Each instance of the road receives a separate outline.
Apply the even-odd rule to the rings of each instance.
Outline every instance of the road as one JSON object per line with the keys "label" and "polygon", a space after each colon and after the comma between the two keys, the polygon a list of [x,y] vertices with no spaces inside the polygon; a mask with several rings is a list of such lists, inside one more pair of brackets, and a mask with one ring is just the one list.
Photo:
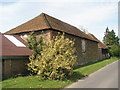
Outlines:
{"label": "road", "polygon": [[108,65],[97,71],[91,74],[87,77],[83,79],[79,80],[76,82],[66,87],[67,88],[118,88],[118,61],[114,62],[113,63]]}

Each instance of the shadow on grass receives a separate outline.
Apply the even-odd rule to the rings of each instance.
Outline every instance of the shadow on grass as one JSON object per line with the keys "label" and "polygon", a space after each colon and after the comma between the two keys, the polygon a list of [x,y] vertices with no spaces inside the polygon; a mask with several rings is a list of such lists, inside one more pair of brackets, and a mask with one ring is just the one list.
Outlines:
{"label": "shadow on grass", "polygon": [[[70,80],[74,82],[80,79],[82,79],[89,76],[85,75],[84,75],[79,72],[75,71],[72,76],[67,79]],[[101,62],[107,59],[102,59],[104,60],[93,61],[95,62],[89,62],[83,65],[76,66],[74,69],[74,70],[82,67],[90,65]],[[117,58],[120,59],[120,57]],[[106,58],[109,59],[111,58]]]}
{"label": "shadow on grass", "polygon": [[72,76],[68,79],[74,82],[85,77],[84,75],[83,75],[79,72],[73,72]]}
{"label": "shadow on grass", "polygon": [[76,81],[85,77],[87,76],[80,74],[80,72],[73,72],[73,74],[71,76],[64,79],[62,80],[64,81],[68,80],[73,82],[77,82]]}
{"label": "shadow on grass", "polygon": [[[67,78],[67,80],[69,80],[73,82],[78,81],[76,80],[82,79],[88,76],[86,75],[84,75],[79,72],[75,71],[74,71],[71,77]],[[83,65],[76,66],[74,69],[78,69],[78,68],[90,65],[100,62],[105,61],[103,60],[98,60],[100,61],[89,62]]]}

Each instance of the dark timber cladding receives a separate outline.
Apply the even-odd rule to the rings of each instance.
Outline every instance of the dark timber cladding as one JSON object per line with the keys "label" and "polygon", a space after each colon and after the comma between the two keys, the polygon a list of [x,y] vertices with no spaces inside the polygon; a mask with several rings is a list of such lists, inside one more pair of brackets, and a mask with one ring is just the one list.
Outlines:
{"label": "dark timber cladding", "polygon": [[[65,37],[72,39],[76,40],[75,41],[75,47],[77,51],[77,53],[76,53],[78,58],[77,60],[79,64],[83,64],[89,62],[98,60],[98,40],[97,40],[94,38],[93,38],[87,34],[86,34],[77,28],[60,20],[57,19],[46,14],[43,13],[38,16],[19,26],[5,33],[5,34],[18,35],[20,36],[29,35],[30,30],[31,31],[35,31],[35,34],[39,36],[39,35],[43,36],[44,39],[51,40],[53,36],[56,36],[58,32],[65,32]],[[43,31],[44,31],[44,34],[40,33]]]}

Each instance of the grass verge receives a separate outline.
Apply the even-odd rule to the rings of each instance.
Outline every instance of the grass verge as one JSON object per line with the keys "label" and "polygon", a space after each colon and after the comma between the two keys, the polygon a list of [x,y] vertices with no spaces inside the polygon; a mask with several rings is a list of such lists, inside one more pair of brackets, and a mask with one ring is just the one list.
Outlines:
{"label": "grass verge", "polygon": [[63,80],[44,80],[38,79],[38,77],[37,76],[33,76],[21,77],[13,78],[6,80],[5,80],[1,82],[2,84],[2,88],[63,88],[68,85],[83,77],[92,73],[105,66],[119,59],[120,58],[114,57],[112,57],[112,58],[101,61],[94,63],[90,63],[84,66],[80,67],[76,69],[75,69],[73,74],[70,78]]}

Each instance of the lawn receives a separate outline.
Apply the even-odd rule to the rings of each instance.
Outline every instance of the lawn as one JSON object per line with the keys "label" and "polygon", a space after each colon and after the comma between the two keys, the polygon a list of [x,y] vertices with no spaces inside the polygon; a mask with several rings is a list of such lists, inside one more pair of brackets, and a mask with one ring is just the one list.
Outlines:
{"label": "lawn", "polygon": [[68,85],[87,75],[87,76],[92,73],[105,66],[119,59],[116,57],[112,57],[112,58],[101,61],[94,63],[89,63],[86,65],[79,67],[76,69],[74,69],[74,73],[73,74],[70,78],[62,80],[44,80],[40,79],[36,76],[18,77],[16,78],[11,78],[7,80],[2,81],[2,88],[63,88]]}

